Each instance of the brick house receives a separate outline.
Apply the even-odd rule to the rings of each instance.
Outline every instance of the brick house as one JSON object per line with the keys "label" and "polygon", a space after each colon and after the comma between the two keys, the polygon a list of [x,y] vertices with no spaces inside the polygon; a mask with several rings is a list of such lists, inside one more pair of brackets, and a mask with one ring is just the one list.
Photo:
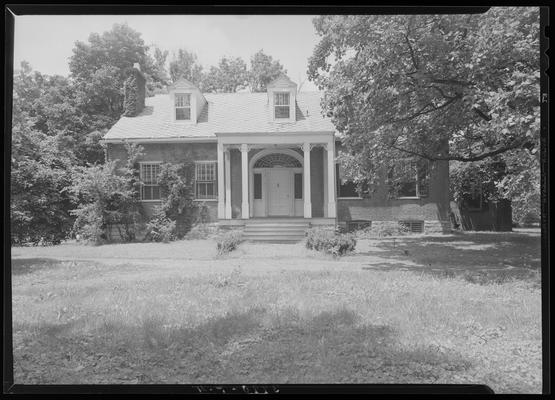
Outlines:
{"label": "brick house", "polygon": [[[297,92],[297,85],[283,74],[267,86],[267,93],[202,93],[191,83],[183,78],[169,87],[168,93],[140,99],[140,113],[133,117],[122,117],[103,138],[107,160],[126,159],[124,141],[139,143],[146,150],[139,167],[142,182],[141,199],[148,214],[159,201],[161,195],[155,182],[160,163],[179,163],[186,159],[195,161],[195,197],[209,206],[211,219],[222,226],[230,225],[243,226],[246,233],[259,232],[262,236],[282,229],[300,235],[300,229],[312,225],[336,225],[351,226],[362,223],[389,224],[407,223],[416,231],[432,232],[445,231],[449,226],[448,163],[438,163],[431,170],[426,190],[419,186],[418,177],[404,185],[406,190],[394,199],[388,197],[385,185],[366,197],[357,195],[353,184],[343,179],[335,157],[342,147],[330,119],[322,116],[320,103],[322,92]],[[133,72],[141,86],[145,83],[144,77],[136,67]]]}

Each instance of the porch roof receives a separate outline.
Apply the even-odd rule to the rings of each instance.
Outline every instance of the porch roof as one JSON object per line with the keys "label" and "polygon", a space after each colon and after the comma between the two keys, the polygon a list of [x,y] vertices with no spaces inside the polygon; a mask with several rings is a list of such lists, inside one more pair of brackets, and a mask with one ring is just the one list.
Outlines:
{"label": "porch roof", "polygon": [[146,106],[142,113],[135,117],[121,117],[105,136],[103,140],[142,139],[152,140],[161,139],[188,138],[195,139],[216,139],[216,133],[241,133],[245,134],[267,132],[271,133],[318,132],[334,132],[335,129],[329,118],[322,116],[320,103],[322,96],[322,92],[302,92],[297,94],[296,111],[296,121],[288,123],[272,121],[272,115],[269,107],[267,93],[243,93],[203,94],[207,101],[196,124],[191,124],[171,121],[173,109],[170,96],[166,94],[157,95],[145,99]]}

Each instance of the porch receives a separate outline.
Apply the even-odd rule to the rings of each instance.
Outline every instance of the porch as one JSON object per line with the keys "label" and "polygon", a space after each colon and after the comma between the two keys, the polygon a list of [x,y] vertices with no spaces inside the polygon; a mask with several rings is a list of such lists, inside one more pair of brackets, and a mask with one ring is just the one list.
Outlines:
{"label": "porch", "polygon": [[333,132],[321,132],[310,134],[223,134],[218,135],[217,153],[218,161],[218,217],[221,226],[232,225],[244,225],[241,221],[260,219],[277,218],[276,222],[285,222],[283,218],[300,218],[312,224],[312,218],[332,220],[335,225],[336,211],[335,167],[335,150]]}

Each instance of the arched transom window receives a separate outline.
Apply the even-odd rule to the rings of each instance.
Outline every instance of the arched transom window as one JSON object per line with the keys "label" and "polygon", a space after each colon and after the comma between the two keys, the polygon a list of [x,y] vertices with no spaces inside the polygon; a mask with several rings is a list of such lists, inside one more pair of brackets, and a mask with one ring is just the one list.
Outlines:
{"label": "arched transom window", "polygon": [[273,153],[262,157],[254,163],[254,168],[275,168],[273,167],[301,168],[302,167],[301,163],[294,157],[287,154],[279,153]]}

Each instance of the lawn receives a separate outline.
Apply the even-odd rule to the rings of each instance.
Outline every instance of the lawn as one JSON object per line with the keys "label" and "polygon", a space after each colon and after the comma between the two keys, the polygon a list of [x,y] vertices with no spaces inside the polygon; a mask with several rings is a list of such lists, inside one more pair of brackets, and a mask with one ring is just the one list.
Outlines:
{"label": "lawn", "polygon": [[416,236],[359,240],[356,253],[338,258],[306,250],[302,245],[242,243],[237,250],[225,256],[217,256],[215,243],[210,240],[181,241],[165,244],[119,244],[96,247],[71,243],[50,247],[12,247],[14,363],[15,383],[40,384],[177,383],[477,383],[489,385],[496,392],[541,393],[541,339],[540,252],[539,231],[505,233],[470,233],[441,236]]}

